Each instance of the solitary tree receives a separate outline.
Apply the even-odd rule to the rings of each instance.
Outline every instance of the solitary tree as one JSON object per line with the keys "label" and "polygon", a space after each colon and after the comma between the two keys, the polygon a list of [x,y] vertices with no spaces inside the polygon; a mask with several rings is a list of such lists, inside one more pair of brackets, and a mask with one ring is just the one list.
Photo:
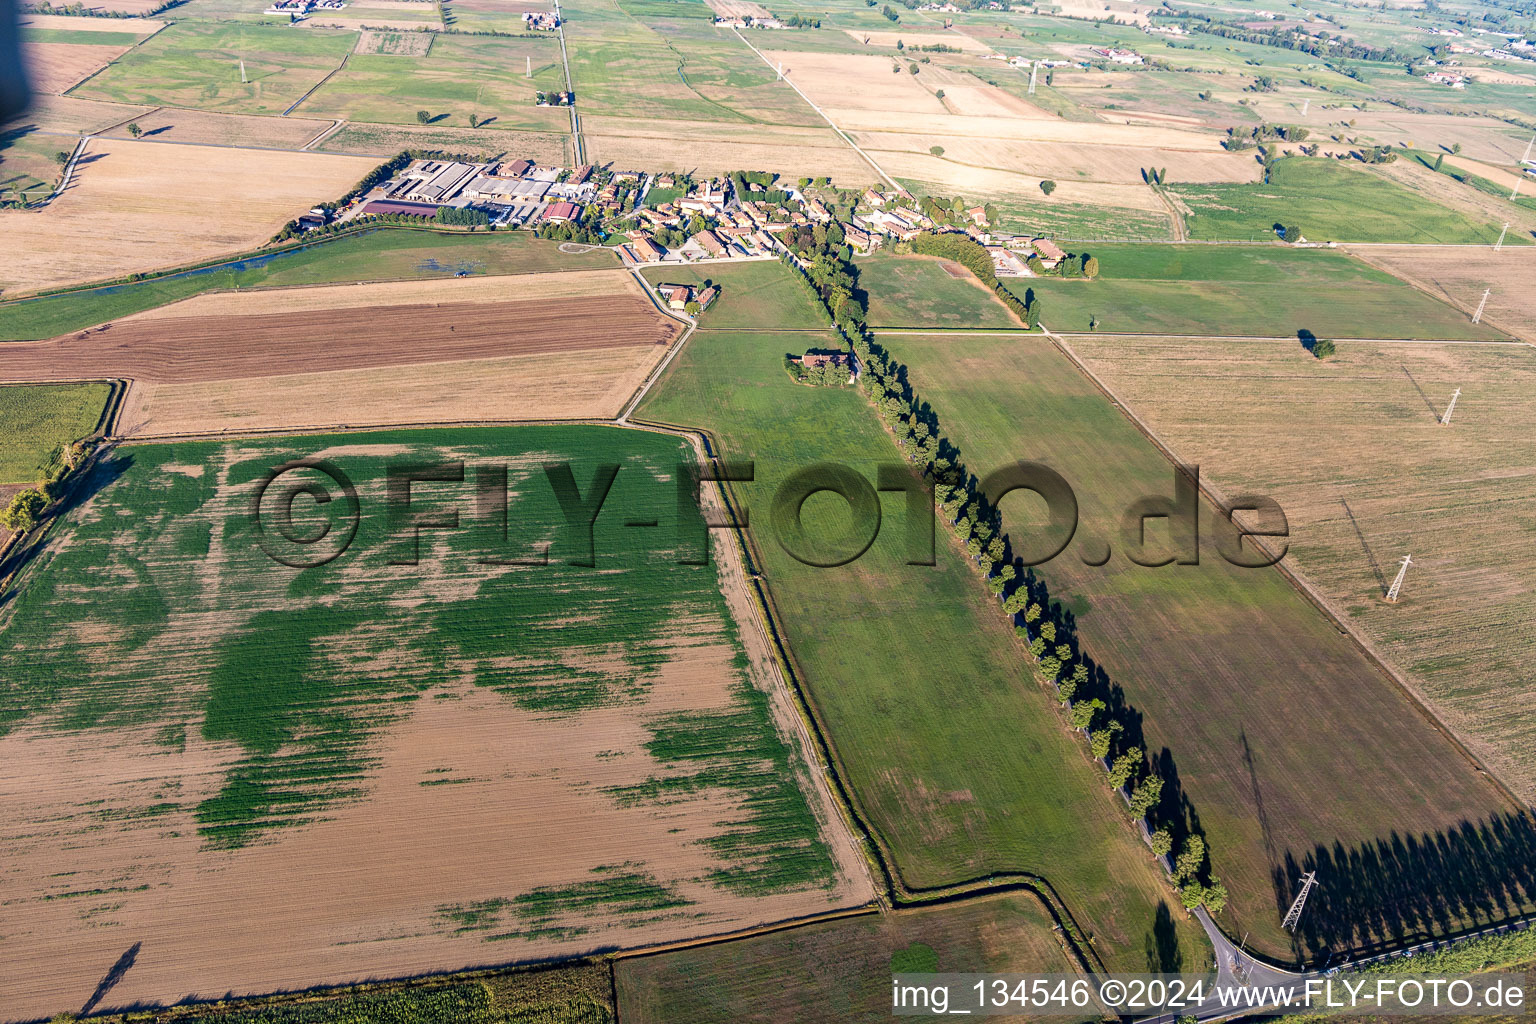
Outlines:
{"label": "solitary tree", "polygon": [[1312,352],[1315,357],[1319,359],[1325,359],[1330,357],[1335,354],[1336,349],[1334,343],[1328,339],[1318,339],[1313,343]]}
{"label": "solitary tree", "polygon": [[426,110],[418,110],[416,117],[419,123],[426,124],[430,122],[432,118],[432,116],[430,112]]}
{"label": "solitary tree", "polygon": [[1294,243],[1300,241],[1303,236],[1299,227],[1293,224],[1285,226],[1282,230],[1282,236],[1283,240],[1289,243]]}
{"label": "solitary tree", "polygon": [[1438,172],[1441,171],[1445,154],[1443,153],[1437,154],[1433,169]]}
{"label": "solitary tree", "polygon": [[1044,194],[1049,195],[1056,189],[1056,181],[1049,179],[1041,180],[1040,187]]}
{"label": "solitary tree", "polygon": [[132,137],[137,138],[142,135],[142,130],[140,126],[137,122],[130,122],[127,127],[128,132]]}
{"label": "solitary tree", "polygon": [[25,533],[33,528],[47,503],[45,495],[38,489],[27,489],[17,493],[5,509],[0,511],[0,524],[16,533]]}
{"label": "solitary tree", "polygon": [[467,117],[468,123],[471,128],[475,129],[479,127],[481,123],[477,115],[471,112]]}
{"label": "solitary tree", "polygon": [[697,316],[700,311],[700,304],[695,300],[690,300],[685,303],[684,312],[690,316]]}
{"label": "solitary tree", "polygon": [[943,146],[938,145],[934,145],[930,147],[930,153],[937,157],[942,157],[945,151]]}
{"label": "solitary tree", "polygon": [[1096,278],[1100,269],[1100,265],[1097,258],[1091,255],[1086,257],[1083,261],[1082,267],[1084,276],[1091,279]]}
{"label": "solitary tree", "polygon": [[71,158],[71,152],[62,150],[57,152],[54,156],[55,161],[62,166],[68,164]]}
{"label": "solitary tree", "polygon": [[1090,314],[1089,326],[1091,331],[1096,331],[1099,324],[1096,314]]}

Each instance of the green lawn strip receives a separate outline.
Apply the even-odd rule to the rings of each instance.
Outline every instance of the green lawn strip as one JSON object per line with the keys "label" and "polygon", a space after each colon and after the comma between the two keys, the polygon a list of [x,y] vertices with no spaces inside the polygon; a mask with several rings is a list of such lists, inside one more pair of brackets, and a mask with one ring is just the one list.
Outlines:
{"label": "green lawn strip", "polygon": [[[1250,945],[1270,955],[1285,956],[1292,939],[1278,927],[1291,875],[1274,866],[1338,844],[1346,851],[1370,850],[1395,835],[1453,829],[1500,814],[1505,805],[1469,764],[1316,609],[1275,570],[1238,569],[1217,554],[1214,516],[1204,509],[1200,564],[1151,568],[1130,563],[1121,533],[1120,515],[1141,497],[1174,494],[1173,467],[1047,339],[1020,334],[1009,338],[890,338],[889,349],[908,366],[918,396],[933,404],[946,436],[962,450],[971,472],[981,475],[1019,460],[1041,461],[1063,475],[1075,491],[1081,520],[1072,546],[1037,572],[1067,606],[1084,649],[1137,714],[1148,751],[1187,798],[1210,845],[1213,870],[1231,892],[1227,928],[1251,932]],[[1045,527],[1038,511],[1022,497],[1004,502],[1005,524],[1017,545]],[[1101,568],[1085,565],[1078,547],[1095,539],[1111,543],[1112,559]],[[1326,896],[1313,911],[1330,918],[1321,931],[1352,927],[1325,907]],[[1149,526],[1151,557],[1162,557],[1166,529]],[[1325,780],[1340,778],[1351,784],[1317,799]],[[1400,765],[1414,764],[1414,786],[1404,789]]]}
{"label": "green lawn strip", "polygon": [[1043,319],[1054,331],[1087,332],[1096,319],[1097,330],[1107,332],[1259,336],[1293,336],[1306,329],[1318,336],[1495,340],[1503,337],[1496,330],[1471,323],[1466,315],[1341,251],[1322,249],[1294,249],[1280,246],[1150,245],[1092,243],[1075,247],[1098,258],[1101,269],[1098,279],[1004,278],[1004,286],[1023,299],[1031,291],[1044,297]]}
{"label": "green lawn strip", "polygon": [[875,326],[901,327],[924,326],[936,327],[1021,329],[1022,325],[969,271],[956,265],[958,276],[950,274],[940,259],[918,256],[900,256],[878,253],[858,260],[859,288],[868,295],[869,323]]}
{"label": "green lawn strip", "polygon": [[[621,1016],[632,1024],[773,1024],[784,1021],[815,1021],[837,1024],[878,1020],[890,1015],[892,973],[945,971],[1071,974],[1077,971],[1053,936],[1051,920],[1031,894],[1019,894],[828,921],[754,937],[642,957],[623,957],[614,964]],[[928,1021],[943,1019],[919,1015],[910,1019]]]}
{"label": "green lawn strip", "polygon": [[[635,704],[650,691],[680,644],[724,646],[733,660],[734,698],[722,708],[644,718],[660,781],[655,792],[611,793],[616,804],[673,800],[705,789],[733,807],[707,841],[726,865],[709,878],[723,888],[754,894],[832,885],[837,871],[800,785],[804,772],[747,675],[744,654],[713,570],[681,563],[675,473],[691,451],[672,437],[640,431],[578,426],[449,431],[396,431],[334,437],[144,445],[121,448],[84,483],[95,496],[72,511],[18,578],[0,631],[12,671],[0,685],[0,732],[32,719],[65,729],[108,729],[135,724],[167,729],[191,720],[205,738],[241,750],[216,792],[194,808],[199,831],[209,846],[239,846],[326,815],[341,802],[366,798],[378,737],[424,694],[469,679],[533,715],[579,716],[591,709]],[[259,545],[249,513],[250,495],[272,466],[337,445],[355,453],[332,460],[355,482],[363,509],[355,540],[344,556],[316,569],[275,566]],[[386,512],[384,471],[394,460],[432,461],[471,459],[464,485],[416,485],[425,508],[463,508],[463,530],[422,535],[420,566],[399,565],[411,543]],[[595,569],[567,563],[581,554],[539,466],[550,459],[567,459],[584,494],[600,463],[621,466],[594,530]],[[508,539],[471,504],[479,462],[504,465],[514,463]],[[549,567],[509,573],[481,559],[527,557],[552,540]],[[372,664],[382,643],[397,653],[387,674]],[[626,528],[630,520],[656,521],[656,531]],[[696,509],[680,525],[701,530]]]}
{"label": "green lawn strip", "polygon": [[[906,886],[935,889],[1000,871],[1045,875],[1107,962],[1127,968],[1144,964],[1143,948],[1159,904],[1170,897],[1165,882],[1128,823],[1123,806],[1108,790],[1027,666],[1020,647],[975,575],[941,539],[937,567],[905,565],[901,495],[884,498],[885,526],[867,555],[842,568],[812,568],[787,556],[768,522],[772,495],[787,475],[820,460],[841,461],[871,481],[879,464],[900,463],[896,448],[858,391],[800,386],[782,371],[783,354],[835,345],[832,336],[706,331],[697,333],[639,411],[643,418],[709,429],[723,458],[756,460],[756,481],[732,485],[751,515],[754,543],[796,663],[858,802],[890,850]],[[842,501],[820,494],[805,502],[804,519],[812,535],[838,536],[847,525]],[[1180,939],[1190,959],[1200,959],[1203,939],[1180,914]]]}
{"label": "green lawn strip", "polygon": [[789,328],[820,329],[826,327],[825,313],[812,299],[809,290],[778,260],[745,263],[650,267],[641,272],[653,286],[665,283],[688,284],[700,289],[707,283],[719,284],[721,291],[713,306],[699,317],[702,328],[758,328],[769,322]]}
{"label": "green lawn strip", "polygon": [[176,272],[158,278],[14,301],[0,305],[0,340],[31,340],[53,337],[214,290],[259,287],[283,287],[313,284],[450,278],[459,272],[498,275],[616,267],[612,252],[600,249],[580,254],[560,253],[557,243],[537,239],[527,232],[464,233],[383,227],[271,253],[260,253],[197,270]]}
{"label": "green lawn strip", "polygon": [[1390,181],[1333,159],[1286,157],[1273,164],[1268,184],[1172,184],[1168,188],[1189,210],[1184,219],[1191,239],[1269,240],[1276,237],[1275,225],[1296,226],[1309,241],[1491,244],[1497,240],[1500,224],[1473,221],[1465,214],[1421,197]]}
{"label": "green lawn strip", "polygon": [[36,484],[60,469],[62,450],[72,442],[90,435],[97,426],[110,393],[110,384],[0,385],[0,484]]}

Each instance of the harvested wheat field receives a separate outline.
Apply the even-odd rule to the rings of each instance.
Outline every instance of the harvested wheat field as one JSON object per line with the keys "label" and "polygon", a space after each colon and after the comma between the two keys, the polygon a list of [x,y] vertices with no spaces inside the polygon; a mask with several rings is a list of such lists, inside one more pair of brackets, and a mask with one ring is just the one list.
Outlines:
{"label": "harvested wheat field", "polygon": [[39,93],[24,118],[12,123],[11,128],[29,125],[54,131],[76,133],[91,133],[105,129],[119,122],[152,111],[153,107],[58,96]]}
{"label": "harvested wheat field", "polygon": [[[191,143],[258,148],[299,149],[334,124],[329,120],[232,114],[164,107],[135,120],[145,138],[163,142]],[[127,139],[132,137],[124,123],[105,133],[105,137]]]}
{"label": "harvested wheat field", "polygon": [[354,52],[358,54],[383,54],[403,56],[425,56],[430,50],[435,38],[431,32],[411,32],[366,30],[360,33]]}
{"label": "harvested wheat field", "polygon": [[40,93],[63,93],[110,63],[131,47],[119,45],[45,42],[41,43],[23,43],[23,54],[28,66],[32,87]]}
{"label": "harvested wheat field", "polygon": [[1536,307],[1531,300],[1531,290],[1536,281],[1536,246],[1508,246],[1496,252],[1486,248],[1478,249],[1474,259],[1466,247],[1405,246],[1374,245],[1349,247],[1351,254],[1472,315],[1486,290],[1491,289],[1482,321],[1536,344]]}
{"label": "harvested wheat field", "polygon": [[853,132],[853,138],[861,147],[874,152],[904,152],[927,155],[934,144],[942,147],[944,160],[984,167],[1016,170],[1025,174],[1059,180],[1085,180],[1134,184],[1143,182],[1143,170],[1150,167],[1167,168],[1169,181],[1196,182],[1256,182],[1262,179],[1262,166],[1249,154],[1210,153],[1109,145],[1078,145],[1048,142],[1027,142],[1007,139],[882,132]]}
{"label": "harvested wheat field", "polygon": [[619,166],[639,166],[713,174],[748,167],[778,172],[788,177],[827,175],[842,187],[871,183],[878,175],[831,128],[732,124],[591,116],[582,118],[582,134],[594,160]]}
{"label": "harvested wheat field", "polygon": [[20,24],[23,29],[47,30],[54,29],[74,32],[97,31],[112,33],[130,33],[138,35],[151,35],[163,28],[168,22],[152,19],[136,18],[132,19],[83,17],[70,15],[50,15],[29,13],[22,16]]}
{"label": "harvested wheat field", "polygon": [[1162,212],[1165,208],[1151,189],[1143,184],[1063,180],[1049,197],[1040,192],[1039,183],[1044,176],[1019,173],[988,167],[978,167],[923,153],[874,150],[873,155],[888,172],[899,178],[940,184],[947,189],[968,194],[991,194],[999,197],[1018,196],[1034,204],[1045,206],[1056,204],[1102,206]]}
{"label": "harvested wheat field", "polygon": [[856,29],[843,30],[857,42],[869,46],[895,49],[898,41],[902,42],[905,48],[915,50],[925,46],[939,45],[974,53],[994,53],[992,48],[967,35],[945,32],[920,32],[880,31]]}
{"label": "harvested wheat field", "polygon": [[708,0],[708,6],[718,17],[732,19],[750,17],[756,19],[767,19],[772,16],[768,9],[757,3],[746,0]]}
{"label": "harvested wheat field", "polygon": [[[37,1018],[84,1005],[115,963],[121,978],[94,1009],[268,991],[684,939],[866,902],[872,893],[860,859],[808,764],[731,551],[717,543],[714,568],[680,564],[675,533],[625,528],[636,517],[675,521],[677,463],[694,455],[677,437],[578,425],[127,446],[96,468],[93,491],[24,569],[0,623],[10,663],[25,668],[4,683],[11,715],[0,741],[0,834],[6,847],[6,900],[0,904],[0,1017]],[[358,529],[349,549],[322,567],[298,571],[273,563],[251,523],[252,488],[275,466],[302,455],[323,458],[357,486]],[[386,466],[466,460],[465,485],[417,484],[413,504],[463,508],[462,530],[420,532],[417,561],[385,509]],[[581,482],[605,462],[621,466],[593,531],[593,569],[580,567],[582,540],[569,534],[541,464],[565,460]],[[298,519],[353,508],[342,500],[296,511]],[[548,565],[509,564],[551,545]],[[506,518],[482,497],[507,493]],[[683,525],[705,532],[696,508]]]}
{"label": "harvested wheat field", "polygon": [[[0,286],[9,294],[118,277],[127,273],[172,266],[264,243],[282,225],[317,202],[341,196],[378,163],[373,159],[340,155],[172,145],[141,141],[91,139],[67,189],[47,207],[34,211],[0,211],[0,248],[11,254],[0,267]],[[188,204],[184,188],[187,181],[197,181],[199,192],[213,200]]]}
{"label": "harvested wheat field", "polygon": [[[1340,343],[1337,356],[1319,363],[1294,343],[1074,337],[1072,346],[1136,414],[1222,491],[1271,495],[1286,511],[1291,533],[1289,561],[1407,678],[1442,720],[1527,803],[1536,797],[1536,661],[1536,562],[1529,511],[1536,503],[1536,449],[1529,443],[1529,426],[1536,413],[1536,350],[1520,344],[1415,345]],[[1402,557],[1414,557],[1398,604],[1382,600]],[[1450,426],[1439,419],[1455,388],[1463,389]]]}

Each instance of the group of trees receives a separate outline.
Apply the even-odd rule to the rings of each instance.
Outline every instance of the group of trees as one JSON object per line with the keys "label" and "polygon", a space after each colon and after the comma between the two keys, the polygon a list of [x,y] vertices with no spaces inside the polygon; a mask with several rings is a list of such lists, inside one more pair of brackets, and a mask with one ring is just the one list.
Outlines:
{"label": "group of trees", "polygon": [[437,223],[453,226],[488,226],[490,221],[489,215],[484,211],[469,206],[459,207],[439,206],[436,211],[435,218]]}
{"label": "group of trees", "polygon": [[865,304],[857,288],[857,268],[836,251],[825,246],[801,252],[780,252],[779,259],[805,284],[837,333],[847,342],[854,336],[862,336],[867,315]]}
{"label": "group of trees", "polygon": [[782,24],[791,28],[804,28],[821,29],[821,19],[792,14],[786,18],[780,19]]}
{"label": "group of trees", "polygon": [[1167,168],[1142,168],[1141,173],[1144,181],[1149,184],[1156,185],[1162,185],[1166,183]]}
{"label": "group of trees", "polygon": [[1232,40],[1292,50],[1325,59],[1345,59],[1385,63],[1411,63],[1417,55],[1394,47],[1373,46],[1353,40],[1341,34],[1322,33],[1317,37],[1298,27],[1281,27],[1250,28],[1241,24],[1220,22],[1207,15],[1182,11],[1180,20],[1189,29]]}
{"label": "group of trees", "polygon": [[[798,382],[814,386],[845,386],[853,379],[849,365],[833,362],[828,362],[821,365],[808,367],[791,356],[785,355],[785,370]],[[819,350],[814,350],[806,355],[814,354]]]}
{"label": "group of trees", "polygon": [[[966,469],[958,449],[942,434],[936,413],[913,389],[909,371],[861,333],[852,343],[861,365],[861,385],[905,456],[933,486],[934,499],[961,545],[979,569],[987,587],[1023,642],[1038,673],[1054,686],[1072,728],[1084,734],[1094,757],[1103,764],[1108,783],[1123,794],[1134,817],[1155,820],[1163,803],[1165,781],[1150,769],[1143,749],[1127,739],[1134,713],[1117,703],[1112,711],[1102,675],[1082,652],[1071,621],[1050,604],[1043,585],[1031,570],[1014,560],[999,512],[980,491],[976,478]],[[1170,873],[1181,900],[1187,908],[1202,906],[1219,913],[1228,899],[1220,880],[1210,877],[1204,841],[1198,834],[1187,834]],[[1159,856],[1167,855],[1175,845],[1173,828],[1165,824],[1150,832],[1152,847]],[[924,247],[946,246],[943,254],[975,269],[965,250],[945,240],[949,236],[933,235]]]}
{"label": "group of trees", "polygon": [[39,486],[18,491],[0,512],[0,525],[16,533],[24,533],[34,528],[49,504],[63,494],[66,477],[85,461],[90,449],[85,442],[73,442],[58,452],[55,468]]}

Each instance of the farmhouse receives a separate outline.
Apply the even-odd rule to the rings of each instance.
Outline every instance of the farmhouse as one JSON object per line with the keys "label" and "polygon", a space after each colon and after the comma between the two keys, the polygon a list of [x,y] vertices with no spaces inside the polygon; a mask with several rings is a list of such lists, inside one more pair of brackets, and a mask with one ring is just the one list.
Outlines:
{"label": "farmhouse", "polygon": [[1106,47],[1090,47],[1091,51],[1095,56],[1118,64],[1133,65],[1139,65],[1144,63],[1144,58],[1133,51],[1120,48]]}
{"label": "farmhouse", "polygon": [[421,178],[400,197],[410,202],[431,203],[442,203],[452,198],[482,170],[481,166],[456,162],[444,164],[428,161],[422,169],[423,173],[430,173],[430,177]]}
{"label": "farmhouse", "polygon": [[541,220],[545,223],[560,223],[578,221],[580,217],[580,209],[573,203],[566,201],[561,201],[549,205],[543,213]]}
{"label": "farmhouse", "polygon": [[993,262],[995,276],[1001,277],[1017,277],[1032,276],[1021,258],[1013,251],[1003,246],[997,245],[988,245],[986,249]]}
{"label": "farmhouse", "polygon": [[535,168],[534,162],[526,159],[517,159],[519,160],[502,163],[494,172],[497,176],[513,178],[522,178]]}
{"label": "farmhouse", "polygon": [[1425,75],[1424,80],[1431,83],[1446,85],[1455,89],[1464,89],[1467,81],[1465,76],[1449,72],[1435,71]]}
{"label": "farmhouse", "polygon": [[845,240],[856,252],[868,252],[873,246],[873,239],[869,232],[853,224],[847,224],[843,227]]}
{"label": "farmhouse", "polygon": [[692,238],[711,256],[718,257],[726,255],[726,245],[713,231],[706,229],[695,234]]}
{"label": "farmhouse", "polygon": [[1050,239],[1041,237],[1033,240],[1031,245],[1047,268],[1053,268],[1068,255]]}
{"label": "farmhouse", "polygon": [[435,216],[437,208],[436,204],[425,204],[384,199],[370,201],[363,206],[360,212],[365,215],[400,215],[430,218]]}
{"label": "farmhouse", "polygon": [[655,262],[663,260],[667,254],[667,250],[654,240],[652,236],[644,232],[633,234],[632,239],[634,250],[642,262]]}
{"label": "farmhouse", "polygon": [[561,19],[553,12],[523,12],[522,19],[527,28],[536,30],[553,31],[557,29],[561,23]]}

